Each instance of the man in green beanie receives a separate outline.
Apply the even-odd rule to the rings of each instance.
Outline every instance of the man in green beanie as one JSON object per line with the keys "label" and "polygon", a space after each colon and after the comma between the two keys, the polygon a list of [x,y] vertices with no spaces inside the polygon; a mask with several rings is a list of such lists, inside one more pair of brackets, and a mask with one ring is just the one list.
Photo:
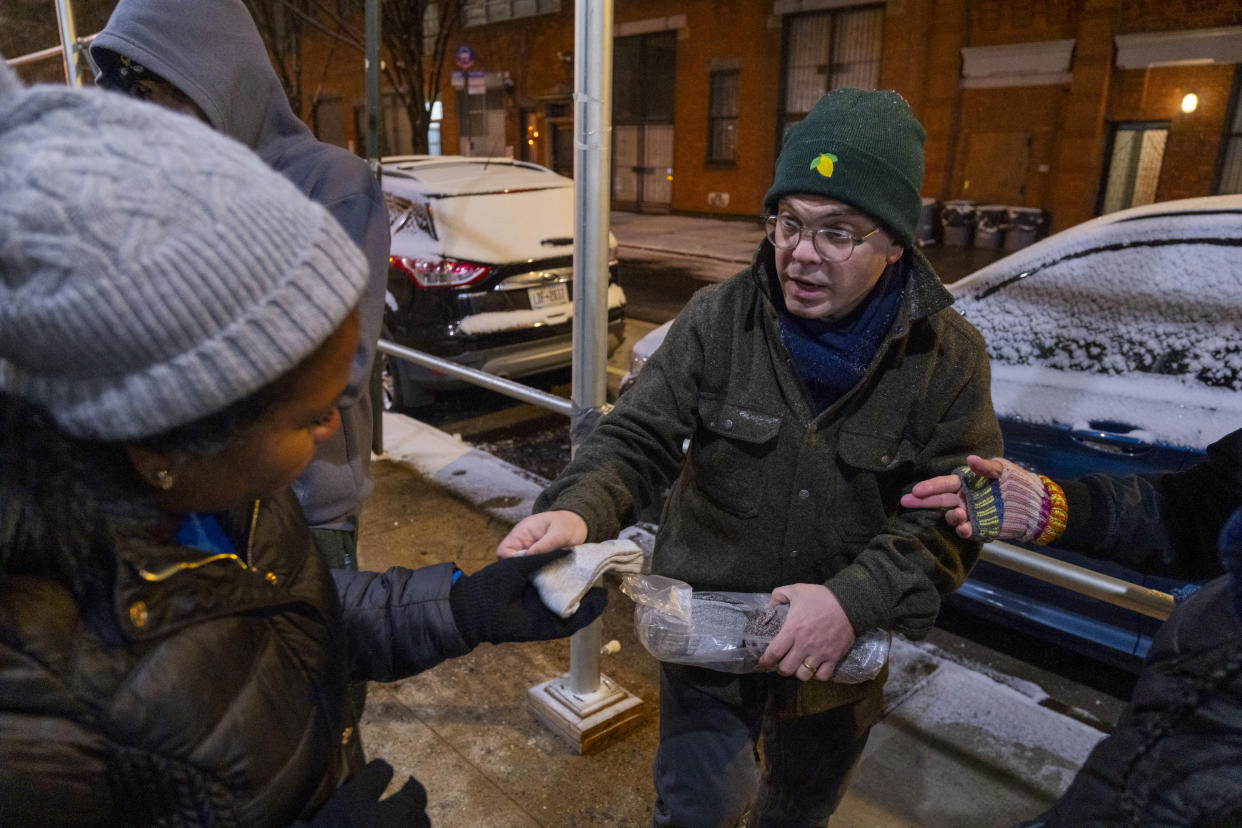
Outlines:
{"label": "man in green beanie", "polygon": [[[981,336],[950,307],[951,298],[912,241],[921,206],[924,131],[901,96],[889,91],[831,91],[787,134],[765,202],[767,233],[748,269],[694,294],[637,380],[536,503],[538,512],[519,523],[497,549],[502,556],[612,538],[667,489],[651,570],[702,589],[771,594],[772,605],[789,604],[782,629],[760,658],[759,672],[739,675],[662,661],[660,744],[654,764],[656,825],[734,825],[749,811],[751,825],[823,825],[836,808],[882,704],[885,672],[857,685],[833,680],[834,670],[860,634],[878,628],[921,639],[937,619],[941,595],[959,586],[978,556],[979,544],[961,539],[932,510],[902,511],[898,500],[918,480],[951,472],[971,452],[1000,451],[1001,438],[990,400],[989,365]],[[760,738],[764,763],[755,762]]]}

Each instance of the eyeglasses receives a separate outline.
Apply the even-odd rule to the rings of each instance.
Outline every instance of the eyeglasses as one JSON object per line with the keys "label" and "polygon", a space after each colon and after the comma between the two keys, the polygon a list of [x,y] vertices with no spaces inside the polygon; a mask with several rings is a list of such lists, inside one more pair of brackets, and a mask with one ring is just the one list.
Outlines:
{"label": "eyeglasses", "polygon": [[842,262],[850,258],[855,248],[880,230],[879,226],[860,236],[840,228],[822,228],[812,231],[791,217],[783,216],[767,216],[766,221],[766,236],[776,248],[786,250],[795,248],[803,238],[810,237],[814,250],[825,261]]}

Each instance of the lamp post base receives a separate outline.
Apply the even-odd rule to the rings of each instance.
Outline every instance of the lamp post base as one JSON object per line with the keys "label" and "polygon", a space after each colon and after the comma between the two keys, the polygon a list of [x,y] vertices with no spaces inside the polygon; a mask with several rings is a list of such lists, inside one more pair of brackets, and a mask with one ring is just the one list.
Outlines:
{"label": "lamp post base", "polygon": [[528,690],[527,706],[532,715],[580,754],[586,754],[600,747],[640,723],[645,713],[642,699],[630,693],[602,673],[597,691],[590,693],[576,693],[570,689],[569,674],[540,683]]}

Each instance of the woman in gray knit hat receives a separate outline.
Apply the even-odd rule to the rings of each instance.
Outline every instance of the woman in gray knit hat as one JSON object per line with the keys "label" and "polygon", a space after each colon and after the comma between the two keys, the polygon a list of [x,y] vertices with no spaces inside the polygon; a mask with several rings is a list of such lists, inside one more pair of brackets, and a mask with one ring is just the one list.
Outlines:
{"label": "woman in gray knit hat", "polygon": [[320,562],[289,484],[339,425],[336,403],[345,388],[359,333],[356,307],[367,277],[363,256],[332,218],[242,146],[188,117],[96,92],[50,87],[23,89],[0,61],[0,757],[0,825],[426,825],[424,792],[413,779],[388,799],[379,799],[393,773],[385,762],[363,763],[347,682],[401,678],[486,642],[533,640],[568,635],[600,614],[605,598],[598,589],[569,620],[545,610],[528,576],[555,555],[500,562],[465,577],[451,565],[377,573],[329,571]]}

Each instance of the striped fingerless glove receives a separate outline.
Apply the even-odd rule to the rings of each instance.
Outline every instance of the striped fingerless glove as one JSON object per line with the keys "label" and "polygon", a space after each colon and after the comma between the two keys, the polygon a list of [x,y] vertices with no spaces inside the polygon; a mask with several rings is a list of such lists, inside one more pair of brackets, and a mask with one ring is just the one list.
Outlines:
{"label": "striped fingerless glove", "polygon": [[960,490],[972,528],[972,538],[985,542],[999,538],[1048,545],[1065,530],[1068,514],[1066,498],[1060,486],[1047,477],[1034,474],[1001,457],[1002,472],[997,480],[990,480],[963,466],[953,471],[963,483]]}

